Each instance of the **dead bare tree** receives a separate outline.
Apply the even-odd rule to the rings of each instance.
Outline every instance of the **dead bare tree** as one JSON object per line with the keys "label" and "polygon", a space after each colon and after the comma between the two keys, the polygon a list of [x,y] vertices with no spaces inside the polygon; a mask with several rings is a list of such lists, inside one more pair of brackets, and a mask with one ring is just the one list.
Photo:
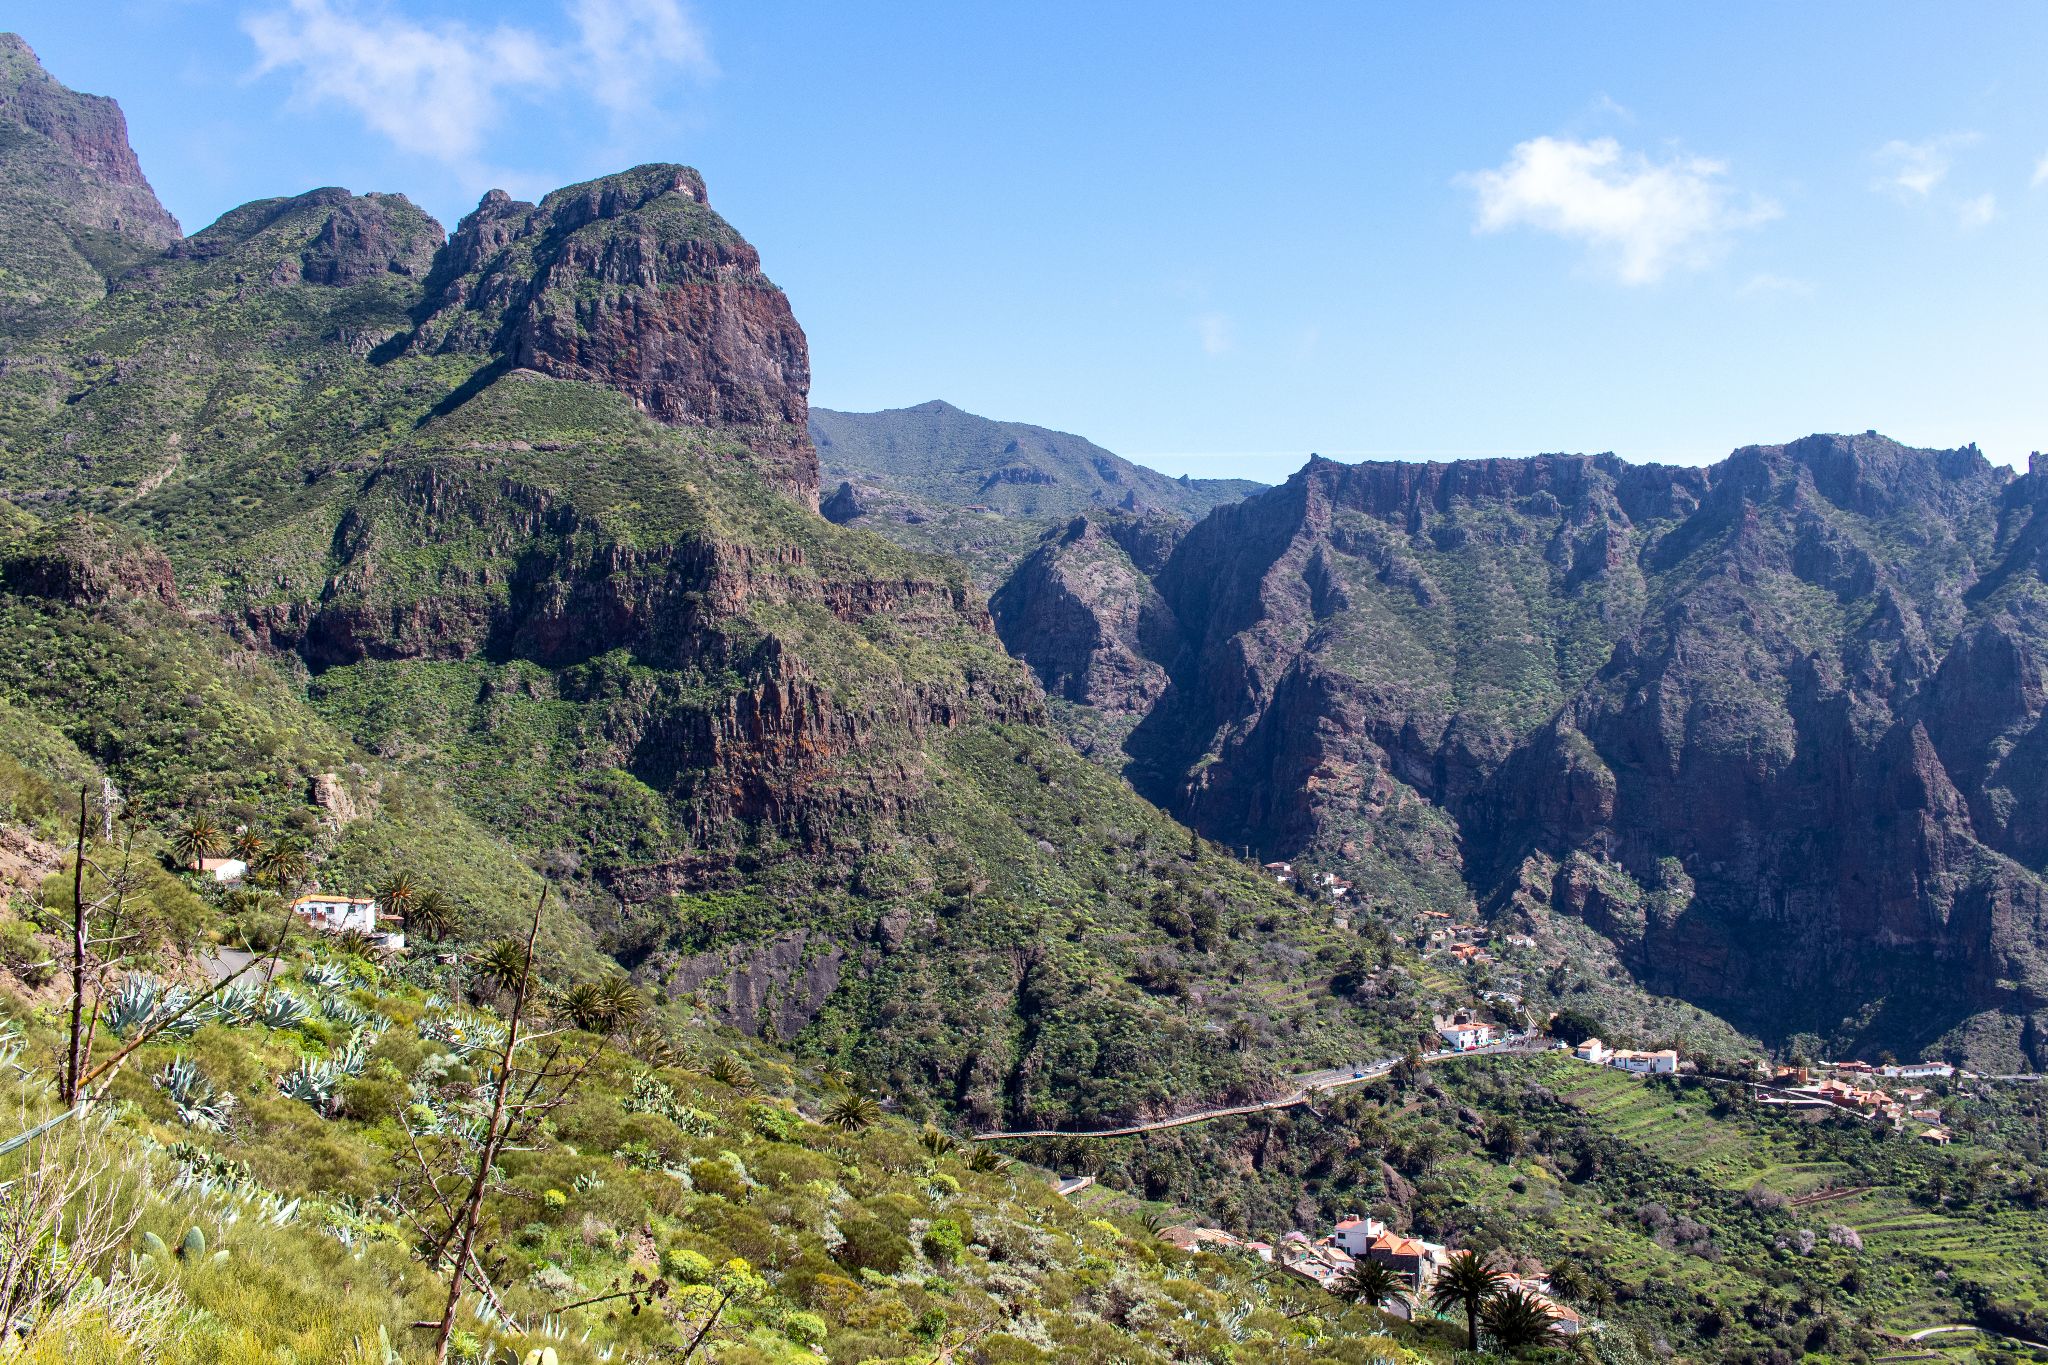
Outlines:
{"label": "dead bare tree", "polygon": [[434,1365],[446,1365],[463,1287],[470,1272],[476,1230],[491,1172],[506,1135],[507,1103],[513,1080],[513,1060],[520,1041],[519,1033],[532,985],[534,951],[548,890],[543,884],[524,943],[523,968],[518,979],[493,1090],[491,1108],[467,1195],[455,1224],[457,1245],[448,1298],[437,1330]]}
{"label": "dead bare tree", "polygon": [[[88,853],[89,790],[81,786],[72,885],[70,969],[72,988],[66,1056],[60,1072],[59,1094],[67,1105],[76,1105],[82,1091],[81,1078],[90,1061],[109,975],[123,954],[141,935],[131,931],[126,920],[130,897],[140,880],[135,864],[135,842],[132,831],[120,843],[118,864],[105,864]],[[103,843],[112,843],[115,795],[110,783],[103,783]],[[86,873],[95,874],[104,891],[88,899]]]}
{"label": "dead bare tree", "polygon": [[[408,1123],[408,1137],[423,1191],[411,1216],[425,1233],[423,1259],[432,1268],[450,1267],[449,1295],[441,1319],[413,1324],[436,1332],[436,1362],[445,1362],[464,1285],[471,1282],[502,1316],[502,1307],[486,1276],[475,1245],[485,1197],[497,1188],[492,1174],[500,1155],[532,1139],[545,1118],[573,1095],[583,1078],[605,1053],[604,1046],[578,1049],[563,1037],[566,1027],[533,1028],[540,997],[533,967],[535,946],[548,892],[542,888],[524,940],[507,940],[488,951],[503,995],[511,999],[503,1041],[495,1048],[496,1072],[490,1086],[488,1108],[480,1129],[468,1133],[458,1129],[440,1134],[433,1161]],[[636,1010],[624,1009],[605,1015],[605,1022],[589,1030],[605,1036],[635,1018]],[[438,1233],[432,1232],[429,1200],[447,1220]],[[451,1201],[450,1185],[464,1189],[459,1205]],[[520,1055],[538,1050],[538,1059],[522,1064]],[[635,1290],[601,1298],[634,1297]]]}

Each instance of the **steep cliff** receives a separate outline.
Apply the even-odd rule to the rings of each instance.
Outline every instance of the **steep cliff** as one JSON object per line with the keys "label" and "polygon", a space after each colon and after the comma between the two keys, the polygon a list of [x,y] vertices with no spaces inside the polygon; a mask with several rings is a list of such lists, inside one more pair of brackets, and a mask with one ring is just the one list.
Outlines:
{"label": "steep cliff", "polygon": [[1282,487],[1211,515],[1183,539],[1155,582],[1181,637],[1155,654],[1172,681],[1127,742],[1134,781],[1216,837],[1352,866],[1385,910],[1473,898],[1503,914],[1565,912],[1608,935],[1638,980],[1774,1037],[1807,1030],[1855,1046],[1951,1046],[1988,1062],[2042,1059],[2044,792],[2034,763],[2042,701],[2041,475],[2015,478],[1970,450],[1914,451],[1870,434],[1745,449],[1707,470],[1629,466],[1608,456],[1350,467],[1317,460]]}
{"label": "steep cliff", "polygon": [[408,345],[413,351],[495,354],[508,365],[617,388],[662,422],[718,428],[741,439],[770,481],[815,504],[818,486],[817,460],[807,429],[808,345],[784,295],[762,274],[758,253],[709,207],[702,177],[686,166],[652,165],[555,191],[533,206],[494,191],[460,224],[428,285],[423,321]]}
{"label": "steep cliff", "polygon": [[179,225],[155,197],[128,142],[125,119],[114,100],[70,91],[48,75],[27,43],[14,33],[0,33],[0,319],[16,331],[51,316],[63,316],[103,295],[108,279],[132,262],[179,239]]}

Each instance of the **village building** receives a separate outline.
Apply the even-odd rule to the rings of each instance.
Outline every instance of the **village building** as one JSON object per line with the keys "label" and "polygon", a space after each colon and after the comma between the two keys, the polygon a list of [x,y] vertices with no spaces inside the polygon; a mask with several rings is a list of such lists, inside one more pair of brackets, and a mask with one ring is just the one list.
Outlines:
{"label": "village building", "polygon": [[1283,861],[1276,861],[1263,864],[1263,870],[1274,878],[1278,884],[1292,886],[1297,882],[1297,875],[1294,867],[1291,863]]}
{"label": "village building", "polygon": [[1924,1078],[1953,1078],[1956,1069],[1948,1063],[1929,1061],[1900,1064],[1886,1064],[1879,1069],[1883,1076],[1907,1079]]}
{"label": "village building", "polygon": [[1159,1239],[1186,1252],[1227,1251],[1240,1249],[1244,1244],[1239,1238],[1220,1229],[1187,1225],[1176,1225],[1161,1230],[1158,1235]]}
{"label": "village building", "polygon": [[1675,1050],[1669,1048],[1652,1051],[1616,1050],[1610,1054],[1608,1064],[1637,1075],[1675,1074],[1678,1068],[1678,1056]]}
{"label": "village building", "polygon": [[1581,1042],[1573,1051],[1574,1056],[1580,1061],[1595,1065],[1604,1065],[1612,1054],[1612,1050],[1608,1048],[1599,1037],[1590,1037]]}
{"label": "village building", "polygon": [[299,897],[291,903],[291,910],[313,928],[322,932],[336,934],[355,932],[370,936],[380,948],[392,951],[403,951],[404,935],[400,931],[382,929],[382,924],[398,922],[398,917],[380,913],[378,902],[373,898],[314,892]]}
{"label": "village building", "polygon": [[1497,1040],[1498,1030],[1494,1025],[1472,1019],[1467,1011],[1461,1011],[1449,1018],[1438,1016],[1433,1022],[1436,1031],[1451,1050],[1463,1052],[1486,1046]]}
{"label": "village building", "polygon": [[1950,1144],[1953,1136],[1950,1130],[1943,1126],[1935,1126],[1925,1129],[1917,1135],[1920,1139],[1939,1146],[1946,1146]]}
{"label": "village building", "polygon": [[232,857],[202,857],[199,861],[199,869],[202,874],[209,875],[214,881],[225,884],[234,884],[244,880],[249,870],[246,861]]}

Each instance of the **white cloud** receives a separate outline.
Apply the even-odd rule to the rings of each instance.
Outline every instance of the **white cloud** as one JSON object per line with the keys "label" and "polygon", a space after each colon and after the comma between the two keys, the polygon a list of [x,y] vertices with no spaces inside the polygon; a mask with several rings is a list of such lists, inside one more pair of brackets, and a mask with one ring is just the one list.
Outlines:
{"label": "white cloud", "polygon": [[1197,315],[1193,320],[1193,325],[1204,353],[1210,356],[1219,356],[1231,350],[1233,346],[1230,320],[1226,314],[1211,311]]}
{"label": "white cloud", "polygon": [[615,113],[631,113],[651,102],[652,87],[665,70],[673,69],[707,78],[716,73],[705,35],[678,0],[572,0],[570,12],[579,32],[582,50],[589,64],[596,98]]}
{"label": "white cloud", "polygon": [[1985,193],[1964,201],[1958,210],[1960,224],[1965,230],[1983,227],[1993,221],[1997,213],[1996,195]]}
{"label": "white cloud", "polygon": [[1766,272],[1760,272],[1750,277],[1737,291],[1740,295],[1748,297],[1808,297],[1814,293],[1813,285],[1808,280]]}
{"label": "white cloud", "polygon": [[1503,166],[1459,177],[1478,194],[1477,232],[1497,232],[1521,225],[1582,241],[1627,284],[1652,284],[1675,268],[1699,268],[1718,254],[1730,233],[1779,217],[1777,205],[1758,197],[1738,202],[1725,181],[1727,166],[1717,160],[1677,154],[1660,161],[1626,150],[1611,137],[1589,141],[1539,136],[1516,146]]}
{"label": "white cloud", "polygon": [[2038,188],[2048,184],[2048,155],[2043,155],[2036,165],[2031,180],[2032,187]]}
{"label": "white cloud", "polygon": [[1952,166],[1955,152],[1980,140],[1976,132],[1960,132],[1914,142],[1895,139],[1883,145],[1873,156],[1881,171],[1872,188],[1908,197],[1926,198],[1946,177]]}
{"label": "white cloud", "polygon": [[614,115],[632,112],[649,102],[656,79],[667,69],[704,77],[714,73],[705,39],[679,0],[567,0],[566,16],[575,30],[573,37],[506,25],[483,29],[455,21],[419,23],[372,0],[285,0],[284,6],[245,17],[244,27],[258,50],[257,75],[286,70],[294,76],[294,95],[307,104],[337,103],[353,109],[369,127],[404,150],[454,163],[470,163],[502,119],[507,98],[532,96],[565,84],[588,89]]}

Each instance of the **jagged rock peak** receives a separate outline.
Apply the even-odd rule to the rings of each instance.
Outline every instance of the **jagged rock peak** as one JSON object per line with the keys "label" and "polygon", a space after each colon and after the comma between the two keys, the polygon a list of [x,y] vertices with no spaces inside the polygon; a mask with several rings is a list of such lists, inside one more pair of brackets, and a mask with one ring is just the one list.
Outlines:
{"label": "jagged rock peak", "polygon": [[15,123],[53,142],[84,174],[102,186],[102,199],[87,216],[88,225],[114,232],[139,243],[161,247],[180,239],[180,224],[158,202],[129,143],[125,116],[112,98],[79,93],[64,86],[46,71],[30,45],[16,33],[0,33],[0,121]]}
{"label": "jagged rock peak", "polygon": [[268,275],[273,282],[344,286],[388,276],[424,279],[447,235],[439,223],[401,194],[370,193],[359,196],[339,187],[326,187],[289,197],[255,201],[230,211],[211,225],[171,249],[172,258],[207,262],[227,258],[256,267],[277,258]]}
{"label": "jagged rock peak", "polygon": [[514,366],[618,388],[661,422],[716,428],[739,439],[773,483],[814,504],[819,486],[816,455],[808,434],[808,346],[783,294],[762,274],[756,250],[710,208],[702,177],[686,166],[654,163],[555,191],[535,206],[492,190],[462,222],[431,273],[424,319],[409,344],[414,352],[496,354]]}

